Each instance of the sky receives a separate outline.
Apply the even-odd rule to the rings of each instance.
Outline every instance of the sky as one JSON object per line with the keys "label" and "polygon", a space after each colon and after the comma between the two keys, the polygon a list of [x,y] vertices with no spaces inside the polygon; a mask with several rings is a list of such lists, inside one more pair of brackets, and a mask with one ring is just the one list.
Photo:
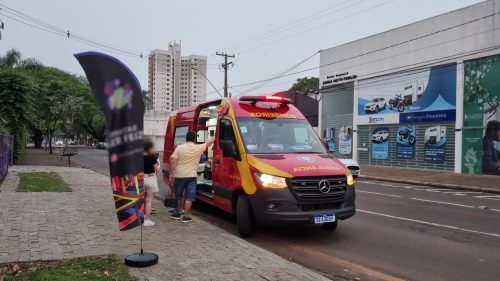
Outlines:
{"label": "sky", "polygon": [[[293,68],[292,72],[319,66],[319,54],[299,65],[295,66],[319,51],[477,3],[482,1],[474,0],[321,0],[308,1],[288,0],[257,0],[249,1],[211,0],[177,0],[87,0],[83,1],[71,0],[0,0],[1,4],[64,30],[119,48],[143,54],[143,59],[108,52],[127,64],[138,77],[143,89],[147,90],[148,71],[147,54],[154,49],[166,49],[170,41],[182,41],[182,55],[198,54],[208,57],[208,78],[222,93],[224,75],[220,68],[223,58],[215,55],[218,51],[235,55],[234,66],[228,72],[230,91],[233,95],[270,93],[289,89],[297,78],[320,75],[318,69],[266,82],[244,86],[240,85],[280,75]],[[13,21],[3,8],[0,12],[0,18],[5,24],[0,43],[0,54],[12,48],[20,50],[25,58],[34,57],[46,65],[57,67],[72,73],[83,75],[83,71],[72,54],[84,51],[101,51],[94,47]],[[207,82],[208,99],[214,99],[219,96]]]}

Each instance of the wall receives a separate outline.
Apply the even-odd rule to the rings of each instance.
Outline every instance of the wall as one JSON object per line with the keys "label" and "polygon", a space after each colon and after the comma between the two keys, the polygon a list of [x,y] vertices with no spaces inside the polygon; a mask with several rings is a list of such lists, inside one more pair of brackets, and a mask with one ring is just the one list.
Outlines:
{"label": "wall", "polygon": [[[326,88],[322,94],[321,106],[322,104],[321,115],[322,122],[321,126],[323,129],[322,131],[334,128],[335,132],[333,140],[335,151],[339,151],[340,147],[339,137],[340,129],[343,127],[353,127],[353,111],[354,97],[353,95],[354,83],[346,83],[327,89]],[[329,138],[325,134],[323,131],[323,139]],[[349,156],[352,155],[352,150],[351,153],[344,153]]]}
{"label": "wall", "polygon": [[[498,50],[488,50],[488,48],[500,45],[500,14],[489,16],[500,11],[500,0],[490,0],[434,17],[335,47],[321,51],[320,56],[320,85],[327,86],[323,83],[340,78],[357,76],[354,80],[359,79],[365,79],[412,68],[425,64],[444,64],[450,62],[456,62],[458,56],[466,60],[484,56],[488,53],[498,53]],[[341,79],[333,84],[337,84],[347,82]]]}
{"label": "wall", "polygon": [[[449,171],[454,171],[454,145],[455,139],[454,122],[446,122],[442,123],[410,124],[404,124],[410,126],[416,125],[416,139],[414,155],[413,159],[397,159],[397,131],[401,124],[358,126],[358,160],[360,164],[378,165],[422,169]],[[445,148],[445,161],[442,163],[433,163],[424,161],[424,135],[427,128],[439,125],[446,126],[447,140]],[[389,127],[388,148],[388,160],[380,160],[372,159],[372,136],[373,130],[378,127]]]}
{"label": "wall", "polygon": [[[371,160],[371,143],[366,152],[362,146],[375,127],[370,120],[372,113],[359,115],[359,111],[355,109],[353,126],[353,156],[363,163],[431,169],[459,172],[465,171],[465,161],[479,161],[482,148],[482,134],[485,124],[476,129],[463,123],[467,117],[464,98],[467,93],[464,71],[468,61],[500,54],[500,0],[489,0],[378,34],[321,51],[320,56],[320,84],[322,88],[323,97],[320,102],[320,133],[329,126],[338,126],[342,123],[349,123],[349,116],[332,108],[343,103],[347,109],[352,103],[341,98],[335,99],[330,95],[332,87],[348,83],[355,84],[353,99],[357,105],[364,92],[377,88],[369,81],[385,80],[397,75],[411,84],[414,74],[417,82],[436,66],[455,65],[455,87],[453,96],[442,97],[450,106],[438,110],[446,110],[447,117],[442,120],[426,120],[427,124],[417,124],[417,140],[424,132],[423,127],[434,124],[446,125],[447,139],[445,162],[440,164],[423,162],[421,157],[424,147],[415,147],[415,161],[392,159],[396,145],[395,140],[389,143],[389,156],[387,160]],[[397,114],[389,113],[371,121],[383,124],[377,127],[388,127],[391,135],[395,133],[404,117],[410,116],[415,112]],[[472,139],[481,145],[471,158],[471,151],[465,150],[465,143]],[[392,93],[383,93],[384,98],[390,99],[397,89],[389,89]],[[430,104],[427,111],[435,111],[436,107]],[[481,166],[475,166],[472,170],[477,174]],[[390,81],[381,83],[382,87],[390,86]],[[428,86],[424,80],[424,87]],[[452,97],[456,99],[451,103]]]}
{"label": "wall", "polygon": [[155,144],[157,151],[163,151],[165,134],[168,122],[168,118],[171,114],[169,112],[161,111],[145,111],[144,118],[144,136],[152,139]]}

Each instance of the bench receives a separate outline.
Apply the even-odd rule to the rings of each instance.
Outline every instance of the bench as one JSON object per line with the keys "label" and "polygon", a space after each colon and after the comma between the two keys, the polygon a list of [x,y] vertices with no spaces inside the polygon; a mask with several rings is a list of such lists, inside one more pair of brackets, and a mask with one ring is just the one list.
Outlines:
{"label": "bench", "polygon": [[78,154],[78,150],[75,148],[65,148],[61,151],[60,155],[61,157],[66,156],[68,157],[68,165],[70,168],[71,164],[70,157]]}

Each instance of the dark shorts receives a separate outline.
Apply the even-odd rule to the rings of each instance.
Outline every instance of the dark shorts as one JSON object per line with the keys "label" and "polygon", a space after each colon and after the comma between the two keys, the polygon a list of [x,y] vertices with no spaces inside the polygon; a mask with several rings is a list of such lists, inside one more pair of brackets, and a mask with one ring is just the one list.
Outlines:
{"label": "dark shorts", "polygon": [[184,199],[193,202],[195,201],[197,184],[197,178],[193,177],[194,178],[175,178],[175,190],[177,199]]}

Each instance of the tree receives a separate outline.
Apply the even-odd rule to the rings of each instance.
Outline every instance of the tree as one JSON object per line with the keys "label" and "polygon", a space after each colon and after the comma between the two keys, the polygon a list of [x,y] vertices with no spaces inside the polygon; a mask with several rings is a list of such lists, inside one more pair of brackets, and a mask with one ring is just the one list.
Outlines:
{"label": "tree", "polygon": [[[35,147],[40,148],[45,134],[47,138],[51,154],[52,152],[52,136],[58,132],[62,132],[68,137],[73,132],[77,130],[85,131],[96,139],[104,140],[105,122],[104,115],[100,109],[85,77],[75,75],[53,67],[44,66],[35,58],[23,59],[19,51],[13,49],[0,56],[0,73],[5,74],[4,83],[0,91],[3,91],[0,97],[0,104],[5,106],[10,104],[10,100],[25,99],[29,100],[23,106],[13,107],[17,112],[9,112],[3,107],[4,114],[0,111],[0,125],[11,124],[17,124],[15,113],[25,114],[30,117],[18,124],[24,133],[29,129],[33,135]],[[10,96],[14,94],[21,95],[15,99]],[[14,89],[4,88],[8,86],[18,87]],[[66,128],[68,121],[71,125]],[[4,99],[11,99],[5,103]]]}
{"label": "tree", "polygon": [[31,59],[23,60],[21,54],[18,50],[12,49],[0,57],[0,116],[2,116],[0,123],[2,123],[1,127],[8,128],[8,131],[15,136],[14,143],[14,158],[17,163],[24,156],[27,129],[30,123],[30,120],[34,118],[33,104],[31,94],[33,90],[33,85],[29,77],[26,72],[32,70],[38,69],[43,66],[35,59]]}
{"label": "tree", "polygon": [[29,70],[33,70],[40,69],[43,65],[37,60],[33,58],[23,59],[21,52],[15,49],[11,49],[4,54],[6,55],[0,56],[0,69],[8,69]]}
{"label": "tree", "polygon": [[149,110],[152,109],[152,105],[150,93],[148,91],[144,90],[142,90],[142,97],[145,108],[145,110]]}
{"label": "tree", "polygon": [[66,145],[68,139],[73,131],[77,118],[81,115],[83,107],[83,98],[69,95],[59,101],[55,104],[54,108],[59,116],[59,119],[63,121],[61,128],[65,135],[65,139]]}
{"label": "tree", "polygon": [[319,89],[319,78],[315,77],[307,78],[309,77],[303,77],[305,78],[300,78],[296,80],[296,81],[290,89],[292,91],[294,91],[306,94],[314,93],[318,91]]}
{"label": "tree", "polygon": [[0,72],[0,112],[2,127],[8,128],[8,133],[15,135],[14,144],[14,159],[17,162],[23,158],[26,142],[26,133],[29,122],[33,115],[32,102],[30,94],[31,90],[31,85],[27,76],[13,69],[2,69]]}

